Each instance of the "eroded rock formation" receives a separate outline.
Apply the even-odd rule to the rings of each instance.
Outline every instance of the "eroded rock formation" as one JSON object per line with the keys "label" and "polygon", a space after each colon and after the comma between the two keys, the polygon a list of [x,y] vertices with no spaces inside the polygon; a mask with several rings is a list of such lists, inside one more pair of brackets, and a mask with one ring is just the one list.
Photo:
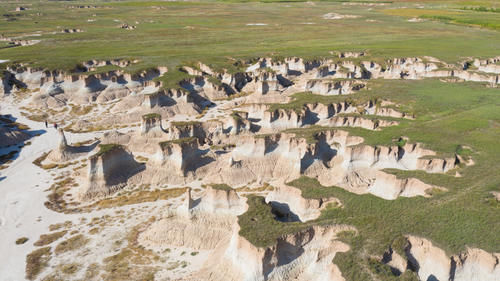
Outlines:
{"label": "eroded rock formation", "polygon": [[384,255],[383,261],[391,267],[396,274],[400,274],[408,269],[417,272],[420,280],[455,281],[477,280],[492,281],[497,280],[500,275],[500,268],[499,264],[500,254],[496,253],[489,253],[483,250],[475,248],[468,248],[459,254],[450,256],[444,251],[438,247],[434,246],[432,242],[424,238],[413,236],[406,236],[407,244],[405,250],[404,257],[391,249]]}

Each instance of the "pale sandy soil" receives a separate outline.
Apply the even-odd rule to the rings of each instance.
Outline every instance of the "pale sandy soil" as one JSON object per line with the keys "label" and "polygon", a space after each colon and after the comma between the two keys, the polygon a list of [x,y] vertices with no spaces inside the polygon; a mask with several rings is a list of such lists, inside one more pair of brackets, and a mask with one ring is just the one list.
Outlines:
{"label": "pale sandy soil", "polygon": [[[81,264],[83,268],[95,262],[100,263],[105,258],[118,253],[125,247],[126,243],[116,246],[117,241],[125,241],[130,230],[135,226],[146,221],[153,216],[160,216],[169,207],[165,205],[176,205],[180,203],[178,198],[166,201],[160,201],[112,208],[80,214],[68,214],[58,213],[48,209],[44,206],[48,193],[47,189],[54,183],[54,174],[59,175],[72,169],[64,169],[56,171],[43,169],[31,163],[45,152],[49,151],[57,146],[59,137],[56,130],[51,125],[46,129],[44,123],[31,121],[21,115],[17,105],[6,102],[2,105],[2,114],[11,114],[19,122],[27,125],[33,130],[41,130],[46,131],[39,136],[30,139],[31,145],[23,147],[18,157],[5,169],[0,171],[0,250],[0,265],[0,281],[12,281],[25,280],[26,255],[39,247],[32,246],[34,242],[38,240],[41,234],[49,233],[49,225],[71,221],[73,226],[67,228],[68,232],[75,231],[91,239],[86,248],[92,251],[82,250],[78,259],[74,259],[75,253],[51,257],[51,269],[44,270],[36,279],[42,279],[59,264],[63,264],[69,261]],[[158,265],[165,269],[158,273],[159,279],[180,277],[199,268],[207,257],[207,253],[186,248],[171,248],[169,254],[162,254],[163,259]],[[69,143],[92,139],[101,133],[73,134],[66,132],[66,137]],[[108,216],[104,223],[99,223],[100,231],[97,235],[89,235],[88,231],[97,225],[90,223],[93,218],[102,218]],[[71,280],[84,277],[85,270],[80,270],[77,274],[71,276]],[[30,238],[27,242],[21,245],[16,245],[15,241],[22,237]],[[187,120],[186,116],[179,115],[175,120]],[[199,188],[200,184],[195,182],[192,187]],[[119,223],[119,219],[125,219],[126,223]],[[209,116],[217,115],[211,110]],[[66,239],[71,235],[67,234],[61,240]],[[59,240],[51,246],[58,245]]]}
{"label": "pale sandy soil", "polygon": [[[31,163],[43,153],[57,146],[57,133],[54,128],[50,128],[40,136],[31,139],[32,144],[23,148],[20,153],[18,158],[4,170],[0,171],[0,178],[4,178],[0,182],[0,247],[3,251],[0,255],[0,280],[21,280],[25,270],[25,256],[34,249],[33,242],[37,240],[40,234],[46,233],[49,225],[60,221],[76,219],[76,216],[69,216],[50,211],[43,205],[46,200],[46,189],[53,183],[52,178],[48,172]],[[34,122],[22,117],[17,109],[11,105],[5,104],[2,108],[2,114],[10,114],[18,119],[18,121],[29,126],[32,130],[45,129],[43,123]],[[26,237],[30,240],[22,245],[16,245],[15,240],[21,237]]]}

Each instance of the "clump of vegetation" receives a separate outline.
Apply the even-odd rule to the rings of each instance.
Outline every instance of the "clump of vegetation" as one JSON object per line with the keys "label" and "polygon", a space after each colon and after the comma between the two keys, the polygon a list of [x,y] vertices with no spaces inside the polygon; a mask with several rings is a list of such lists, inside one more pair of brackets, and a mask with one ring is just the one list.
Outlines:
{"label": "clump of vegetation", "polygon": [[76,263],[72,263],[68,264],[64,264],[59,266],[58,269],[63,273],[67,275],[71,275],[75,273],[80,270],[81,266],[80,264]]}
{"label": "clump of vegetation", "polygon": [[18,246],[19,245],[26,243],[29,239],[26,237],[20,237],[22,238],[18,238],[15,242]]}
{"label": "clump of vegetation", "polygon": [[233,190],[233,188],[226,184],[212,184],[210,185],[213,189],[220,190],[229,191]]}
{"label": "clump of vegetation", "polygon": [[265,202],[264,198],[260,196],[250,195],[247,201],[248,206],[248,211],[238,217],[238,222],[241,228],[240,229],[239,234],[244,237],[257,247],[266,247],[271,245],[276,242],[276,239],[286,234],[295,233],[310,226],[309,222],[305,223],[297,222],[281,222],[276,220],[273,215],[271,206]]}
{"label": "clump of vegetation", "polygon": [[467,160],[468,159],[470,159],[473,153],[473,152],[470,148],[460,145],[458,145],[456,149],[455,153],[460,156]]}
{"label": "clump of vegetation", "polygon": [[43,165],[41,164],[47,157],[49,153],[50,152],[46,152],[44,153],[33,161],[32,163],[39,167],[43,168]]}
{"label": "clump of vegetation", "polygon": [[115,149],[119,149],[123,147],[122,146],[118,144],[99,144],[99,151],[92,157],[98,157],[115,150]]}
{"label": "clump of vegetation", "polygon": [[241,121],[244,119],[241,116],[242,113],[243,115],[243,112],[237,111],[233,111],[230,116],[236,121]]}
{"label": "clump of vegetation", "polygon": [[58,254],[64,253],[69,251],[73,251],[85,246],[88,242],[89,241],[84,235],[80,234],[75,236],[74,236],[58,244],[55,249],[55,253]]}
{"label": "clump of vegetation", "polygon": [[81,106],[83,107],[77,106],[72,106],[71,109],[70,113],[76,116],[80,116],[88,114],[93,108],[92,104],[87,106]]}
{"label": "clump of vegetation", "polygon": [[146,114],[142,116],[142,119],[145,120],[159,118],[161,119],[161,115],[156,113],[148,113],[150,114]]}
{"label": "clump of vegetation", "polygon": [[236,191],[241,192],[254,192],[252,193],[258,192],[271,191],[275,188],[267,183],[264,183],[263,185],[259,187],[251,188],[247,186],[240,187],[235,189]]}
{"label": "clump of vegetation", "polygon": [[89,210],[95,208],[101,209],[106,208],[136,204],[147,202],[152,202],[160,200],[166,200],[170,198],[174,198],[179,196],[185,193],[186,188],[174,188],[172,189],[164,189],[151,191],[147,190],[143,190],[127,194],[112,198],[107,198],[99,201],[95,203],[88,207]]}
{"label": "clump of vegetation", "polygon": [[481,6],[477,7],[463,7],[462,10],[468,10],[480,12],[487,12],[500,13],[500,8],[496,8],[490,7],[492,8]]}
{"label": "clump of vegetation", "polygon": [[217,86],[222,86],[222,82],[218,79],[212,76],[209,76],[207,80],[209,80],[207,81]]}
{"label": "clump of vegetation", "polygon": [[302,182],[306,179],[303,177],[288,183],[290,185],[295,186],[301,190],[302,194],[301,194],[303,198],[310,199],[318,199],[331,197],[335,197],[336,192],[334,187],[328,187],[305,184]]}
{"label": "clump of vegetation", "polygon": [[54,231],[58,230],[62,228],[68,228],[72,226],[74,224],[70,221],[66,221],[62,223],[52,224],[49,227],[49,231]]}
{"label": "clump of vegetation", "polygon": [[26,278],[29,280],[33,280],[47,267],[49,262],[51,258],[51,247],[43,247],[45,248],[40,248],[34,251],[27,255],[26,260]]}
{"label": "clump of vegetation", "polygon": [[95,227],[91,229],[87,232],[92,235],[99,233],[100,229],[97,227]]}
{"label": "clump of vegetation", "polygon": [[50,244],[55,241],[64,236],[67,232],[68,231],[64,230],[63,231],[51,233],[49,234],[42,234],[39,239],[39,240],[34,243],[35,246],[44,246]]}
{"label": "clump of vegetation", "polygon": [[400,235],[393,241],[391,246],[392,250],[402,256],[406,255],[405,254],[405,250],[408,245],[408,241],[407,240],[404,236]]}
{"label": "clump of vegetation", "polygon": [[91,263],[87,268],[85,272],[85,280],[91,280],[91,279],[96,277],[99,273],[100,268],[99,264],[95,263]]}
{"label": "clump of vegetation", "polygon": [[33,114],[27,115],[27,118],[30,120],[38,122],[43,122],[48,119],[49,115],[45,113],[43,114]]}
{"label": "clump of vegetation", "polygon": [[183,89],[180,84],[183,81],[195,77],[195,76],[190,75],[182,69],[181,70],[180,66],[169,71],[164,75],[161,77],[156,78],[156,80],[161,81],[162,85],[162,89]]}
{"label": "clump of vegetation", "polygon": [[70,211],[67,209],[68,203],[64,198],[65,193],[69,190],[71,186],[76,186],[77,184],[75,183],[73,178],[68,177],[54,183],[49,189],[52,192],[48,196],[48,200],[43,204],[49,209],[59,212]]}
{"label": "clump of vegetation", "polygon": [[136,161],[140,162],[141,163],[145,163],[150,160],[146,157],[139,155],[137,156],[136,157]]}
{"label": "clump of vegetation", "polygon": [[405,138],[401,137],[394,143],[399,147],[404,147],[406,144],[408,140]]}

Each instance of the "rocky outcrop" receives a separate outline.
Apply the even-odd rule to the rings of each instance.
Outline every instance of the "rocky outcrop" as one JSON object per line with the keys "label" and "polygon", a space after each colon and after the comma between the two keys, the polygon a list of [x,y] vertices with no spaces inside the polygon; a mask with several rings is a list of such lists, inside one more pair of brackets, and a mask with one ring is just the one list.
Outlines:
{"label": "rocky outcrop", "polygon": [[321,125],[326,125],[330,127],[358,127],[370,130],[377,130],[384,127],[394,126],[400,124],[396,121],[380,120],[373,120],[365,118],[358,116],[339,116],[328,119],[323,122],[317,123]]}
{"label": "rocky outcrop", "polygon": [[365,83],[353,80],[342,80],[338,81],[320,80],[308,80],[305,86],[305,91],[310,91],[315,94],[324,95],[337,95],[350,94],[360,90],[364,88],[366,84]]}
{"label": "rocky outcrop", "polygon": [[339,232],[353,229],[347,226],[336,226],[323,227],[315,226],[294,234],[285,235],[277,240],[273,245],[263,248],[255,247],[235,231],[231,237],[229,243],[217,248],[213,258],[209,259],[200,271],[184,278],[182,280],[269,280],[334,280],[339,281],[344,279],[338,267],[332,261],[337,252],[345,252],[349,250],[348,245],[336,239]]}
{"label": "rocky outcrop", "polygon": [[302,280],[344,280],[339,269],[332,261],[336,253],[349,251],[349,246],[337,240],[337,236],[340,232],[353,229],[347,226],[337,225],[322,227],[317,226],[308,228],[295,234],[285,235],[277,239],[275,243],[267,247],[256,247],[239,235],[239,228],[236,217],[246,211],[246,198],[240,197],[232,190],[219,190],[211,188],[207,188],[198,199],[192,199],[189,188],[183,201],[175,212],[167,212],[162,219],[152,224],[147,230],[140,234],[138,240],[140,244],[148,248],[158,250],[170,247],[182,247],[195,250],[208,250],[209,254],[200,270],[178,280]]}
{"label": "rocky outcrop", "polygon": [[4,116],[0,116],[0,147],[7,147],[13,145],[19,144],[31,138],[31,135],[27,132],[23,130],[20,130],[18,126],[12,124],[14,121],[9,118],[5,118]]}
{"label": "rocky outcrop", "polygon": [[174,246],[191,248],[197,250],[201,250],[214,249],[222,244],[228,242],[234,230],[238,216],[247,210],[246,197],[239,197],[234,190],[219,190],[208,187],[199,198],[193,199],[191,195],[191,188],[187,189],[182,202],[175,210],[168,210],[165,217],[151,225],[152,226],[139,236],[139,242],[147,247],[156,248],[162,248]]}
{"label": "rocky outcrop", "polygon": [[180,85],[185,89],[191,93],[199,95],[210,100],[214,100],[223,99],[235,93],[233,89],[228,85],[222,82],[217,79],[211,79],[208,77],[198,76],[192,78],[186,79],[180,82]]}
{"label": "rocky outcrop", "polygon": [[433,62],[426,62],[419,58],[396,58],[386,62],[386,66],[382,66],[374,62],[362,62],[362,66],[369,72],[371,78],[398,79],[419,79],[425,77],[429,73],[439,68],[437,64]]}
{"label": "rocky outcrop", "polygon": [[500,74],[500,55],[499,57],[495,57],[487,59],[474,59],[473,63],[472,63],[474,67],[475,67],[481,72],[491,73]]}
{"label": "rocky outcrop", "polygon": [[0,147],[5,147],[17,144],[23,142],[31,137],[30,135],[22,131],[9,129],[10,128],[0,127]]}
{"label": "rocky outcrop", "polygon": [[205,142],[204,141],[206,137],[206,132],[204,129],[204,125],[200,122],[190,122],[188,121],[184,122],[171,122],[168,128],[168,139],[173,140],[185,138],[189,138],[193,137],[197,139],[201,142]]}
{"label": "rocky outcrop", "polygon": [[465,252],[453,257],[452,265],[455,264],[455,271],[450,273],[450,280],[458,281],[475,280],[473,279],[489,281],[498,280],[500,277],[500,267],[499,263],[500,257],[499,253],[492,254],[480,249],[468,248]]}
{"label": "rocky outcrop", "polygon": [[[29,89],[39,89],[39,93],[33,96],[33,105],[40,107],[55,107],[60,101],[64,104],[71,102],[78,104],[85,104],[95,101],[100,102],[104,102],[126,96],[133,92],[137,93],[142,91],[148,87],[159,87],[161,83],[152,81],[153,78],[163,75],[167,68],[160,67],[155,69],[148,69],[136,74],[130,74],[126,73],[121,70],[111,71],[104,73],[88,75],[84,73],[88,70],[84,65],[82,69],[77,69],[75,73],[70,74],[59,71],[49,71],[29,67],[17,66],[8,69],[7,74],[3,76],[8,80],[5,84],[13,84],[17,81]],[[4,87],[4,92],[6,92],[7,87]]]}
{"label": "rocky outcrop", "polygon": [[337,207],[342,206],[339,200],[335,198],[305,199],[307,198],[302,197],[302,193],[300,189],[289,186],[283,184],[275,187],[265,198],[266,203],[270,203],[272,206],[274,211],[278,212],[285,221],[299,221],[304,222],[318,218],[324,208],[331,204]]}
{"label": "rocky outcrop", "polygon": [[391,249],[385,253],[382,261],[390,266],[396,275],[409,270],[415,271],[418,275],[420,280],[453,281],[479,280],[484,281],[496,281],[500,276],[500,268],[499,264],[500,254],[496,253],[492,254],[480,249],[474,248],[468,248],[463,252],[456,255],[448,256],[446,252],[439,248],[434,246],[432,242],[424,238],[412,236],[406,236],[407,243],[403,257]]}
{"label": "rocky outcrop", "polygon": [[[123,68],[136,63],[140,61],[136,60],[132,60],[134,61],[118,59],[114,59],[112,60],[91,60],[87,61],[82,64],[85,68],[86,67],[87,71],[95,71],[97,68],[105,66],[112,66],[110,65],[117,66]],[[162,72],[166,72],[168,68],[164,67],[158,68]]]}
{"label": "rocky outcrop", "polygon": [[99,151],[88,159],[88,183],[80,192],[79,197],[84,200],[89,200],[94,198],[108,195],[122,188],[126,183],[129,178],[143,169],[143,165],[135,161],[133,155],[122,146],[114,144],[109,144],[105,145],[101,145]]}
{"label": "rocky outcrop", "polygon": [[283,91],[284,87],[288,85],[289,82],[284,79],[280,79],[280,78],[276,73],[272,72],[263,72],[265,71],[252,75],[251,81],[247,83],[240,91],[250,93],[255,93],[259,95],[263,95],[277,93]]}
{"label": "rocky outcrop", "polygon": [[170,173],[181,177],[185,176],[188,171],[194,169],[200,164],[201,153],[198,148],[198,139],[190,137],[192,138],[182,138],[172,141],[167,141],[159,143],[159,149],[155,157],[155,162],[161,166],[168,168]]}
{"label": "rocky outcrop", "polygon": [[153,113],[151,114],[143,115],[141,125],[141,134],[150,137],[161,137],[165,136],[165,133],[162,128],[161,121],[161,116],[162,115]]}
{"label": "rocky outcrop", "polygon": [[[148,168],[143,180],[154,183],[186,184],[197,179],[205,183],[221,183],[236,187],[253,183],[260,184],[276,182],[288,182],[303,176],[315,178],[324,186],[338,186],[358,194],[370,193],[385,199],[392,200],[399,197],[430,196],[434,189],[445,189],[427,184],[415,178],[400,178],[382,171],[389,168],[403,170],[420,170],[430,173],[446,173],[461,163],[458,157],[452,158],[436,158],[434,152],[423,148],[420,144],[406,144],[398,146],[374,146],[362,145],[363,138],[351,136],[346,132],[337,129],[318,133],[307,139],[290,134],[280,133],[264,135],[255,135],[243,133],[233,135],[220,132],[220,135],[205,136],[213,142],[200,148],[199,137],[186,137],[163,142],[158,146],[152,162],[148,162]],[[134,139],[128,146],[140,148],[141,153],[145,153],[148,146],[147,142],[138,142]],[[314,216],[304,210],[304,218]],[[298,204],[323,205],[319,202]],[[199,123],[201,133],[207,133]]]}
{"label": "rocky outcrop", "polygon": [[[251,72],[256,73],[264,69],[269,68],[285,77],[296,77],[306,74],[310,77],[319,78],[341,78],[370,79],[374,78],[393,79],[421,79],[429,77],[457,77],[468,81],[487,82],[498,84],[498,75],[483,75],[467,71],[462,71],[431,57],[424,57],[420,58],[412,57],[407,58],[397,58],[389,60],[382,64],[371,61],[363,61],[360,63],[356,63],[346,60],[336,62],[330,59],[318,60],[307,62],[299,58],[286,58],[282,60],[274,60],[270,58],[262,58],[256,63],[247,68],[247,72]],[[493,73],[497,74],[498,67],[494,58],[487,61],[474,62],[479,71]],[[329,85],[311,80],[309,87],[320,93],[325,93],[330,92],[337,95],[339,92]],[[355,58],[359,54],[353,54]]]}
{"label": "rocky outcrop", "polygon": [[371,130],[376,130],[380,128],[397,125],[398,121],[374,118],[375,117],[365,117],[365,115],[373,115],[385,117],[402,118],[412,118],[406,114],[399,112],[392,108],[376,106],[375,102],[371,101],[364,104],[356,106],[348,102],[325,104],[317,103],[303,105],[301,109],[280,109],[269,110],[269,106],[252,104],[240,107],[241,110],[247,113],[246,118],[254,124],[257,132],[262,133],[276,132],[282,130],[304,127],[310,125],[316,125],[332,127],[359,127]]}
{"label": "rocky outcrop", "polygon": [[53,150],[48,154],[47,159],[48,159],[53,162],[58,163],[65,162],[70,160],[76,157],[76,151],[71,147],[67,144],[67,141],[62,128],[58,128],[59,140],[59,145]]}

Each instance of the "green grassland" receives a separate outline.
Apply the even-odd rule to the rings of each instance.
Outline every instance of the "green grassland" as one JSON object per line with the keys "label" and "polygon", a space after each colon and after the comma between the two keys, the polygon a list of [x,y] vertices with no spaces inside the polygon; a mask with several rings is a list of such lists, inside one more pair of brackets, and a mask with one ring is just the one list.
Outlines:
{"label": "green grassland", "polygon": [[[203,61],[209,64],[227,67],[237,59],[246,59],[269,55],[282,56],[299,56],[309,58],[330,56],[330,51],[346,50],[350,51],[368,50],[373,57],[434,56],[452,63],[465,56],[477,56],[484,57],[497,55],[500,47],[500,38],[494,30],[430,20],[418,23],[408,22],[406,10],[414,13],[419,3],[395,2],[379,6],[346,5],[336,1],[271,3],[253,2],[246,3],[208,2],[119,1],[113,2],[39,1],[22,1],[3,4],[0,9],[3,18],[0,22],[0,34],[9,37],[38,33],[42,35],[23,38],[42,40],[38,45],[0,49],[0,59],[9,59],[13,62],[30,62],[35,65],[56,69],[72,69],[76,64],[89,59],[136,58],[142,62],[127,68],[131,72],[156,65],[166,65],[173,68],[183,62]],[[459,9],[473,6],[449,1],[439,5],[429,1],[423,3],[427,7],[421,15],[434,16],[447,16],[461,14],[498,24],[498,13]],[[356,19],[326,20],[321,16],[330,12],[360,16]],[[64,28],[79,28],[86,32],[68,34],[58,33]],[[96,9],[68,9],[68,6],[96,4]],[[124,22],[138,27],[134,30],[126,30],[118,27]],[[15,7],[24,4],[30,10],[15,12]],[[264,26],[247,26],[253,23],[264,23]]]}
{"label": "green grassland", "polygon": [[[167,87],[176,87],[176,81],[190,76],[177,70],[180,65],[201,61],[217,68],[238,68],[234,64],[240,59],[246,60],[264,56],[299,56],[307,59],[332,56],[330,51],[368,51],[368,58],[381,59],[406,56],[433,56],[452,64],[468,57],[490,57],[500,55],[500,14],[496,12],[500,4],[494,0],[385,1],[383,6],[348,5],[343,1],[201,1],[179,2],[151,1],[26,1],[4,2],[0,6],[0,33],[7,37],[40,34],[23,38],[43,41],[33,46],[4,48],[4,42],[0,42],[0,58],[46,68],[71,70],[79,63],[92,59],[140,59],[139,63],[126,67],[126,71],[133,72],[156,66],[168,66],[171,71],[164,76]],[[388,99],[402,105],[400,110],[416,115],[416,120],[399,120],[399,125],[376,131],[344,127],[354,135],[362,136],[369,145],[392,144],[401,136],[408,136],[411,142],[420,142],[444,156],[451,156],[464,145],[470,146],[475,165],[461,168],[462,177],[411,171],[388,171],[400,177],[416,177],[427,183],[445,187],[449,191],[436,193],[432,198],[400,198],[391,202],[371,195],[355,195],[337,187],[323,187],[313,179],[301,178],[289,183],[303,190],[304,197],[315,198],[333,196],[342,200],[343,208],[327,208],[317,220],[306,223],[284,223],[276,221],[261,197],[249,197],[249,212],[239,217],[242,235],[257,246],[269,245],[283,233],[292,233],[311,225],[337,223],[355,226],[360,231],[357,236],[345,236],[353,250],[336,256],[335,260],[347,280],[369,280],[374,273],[382,280],[391,280],[378,265],[372,264],[369,255],[379,255],[395,240],[406,234],[414,234],[428,238],[451,255],[462,250],[467,246],[478,247],[491,252],[500,252],[500,204],[488,194],[493,190],[500,190],[500,90],[481,83],[446,83],[434,78],[416,81],[400,80],[370,80],[367,89],[348,96],[323,97],[305,93],[296,94],[293,102],[286,105],[272,105],[272,108],[299,109],[306,103],[352,101],[361,102],[376,99]],[[354,19],[326,20],[321,16],[330,12],[360,16]],[[294,132],[307,137],[326,128],[314,127]],[[70,34],[53,33],[64,28],[79,28],[86,32]],[[98,5],[97,9],[68,9],[76,5]],[[137,26],[136,30],[125,30],[117,27],[123,23]],[[15,12],[15,6],[26,6],[31,10]],[[424,22],[408,22],[413,17],[424,18]],[[248,26],[252,23],[268,24],[261,26]]]}
{"label": "green grassland", "polygon": [[[258,246],[270,245],[276,238],[285,233],[292,233],[314,224],[329,224],[333,223],[353,225],[360,231],[358,236],[347,239],[352,248],[350,252],[337,254],[335,260],[347,280],[372,280],[373,273],[383,280],[393,280],[387,275],[377,275],[375,270],[367,272],[374,265],[369,255],[381,255],[393,242],[404,235],[411,234],[428,238],[451,255],[464,250],[466,246],[477,247],[493,252],[500,252],[499,239],[495,229],[500,229],[500,205],[488,192],[500,189],[500,148],[497,141],[500,136],[500,93],[498,89],[491,89],[476,83],[444,83],[438,80],[430,79],[418,81],[376,81],[371,91],[362,91],[347,98],[386,98],[406,104],[407,108],[416,114],[416,120],[401,120],[400,125],[384,128],[381,132],[355,128],[342,128],[365,138],[365,143],[372,145],[390,145],[401,136],[408,136],[411,142],[421,142],[428,148],[438,151],[441,156],[452,156],[463,144],[472,147],[471,156],[477,164],[459,169],[463,177],[456,177],[446,174],[430,174],[420,171],[387,170],[401,178],[414,177],[431,184],[446,187],[449,191],[436,193],[430,198],[400,198],[390,201],[370,195],[356,195],[337,187],[323,187],[315,180],[304,177],[289,183],[301,189],[305,198],[336,197],[344,204],[344,208],[327,208],[317,220],[304,223],[284,223],[275,221],[263,201],[257,198],[249,200],[250,211],[240,216],[241,233]],[[327,128],[317,128],[297,130],[302,137]]]}
{"label": "green grassland", "polygon": [[[336,187],[317,188],[319,184],[312,179],[302,178],[291,183],[303,190],[303,197],[336,196],[345,204],[345,208],[325,212],[319,221],[326,220],[330,222],[352,224],[359,228],[361,235],[366,235],[368,249],[382,252],[391,240],[402,234],[415,234],[429,238],[451,253],[463,250],[466,245],[478,247],[496,252],[500,251],[497,234],[489,229],[498,229],[500,225],[500,204],[489,199],[489,191],[498,190],[500,185],[499,162],[500,149],[496,142],[500,134],[500,102],[498,89],[491,89],[479,84],[469,83],[455,84],[429,79],[420,81],[379,81],[373,90],[348,96],[355,99],[357,95],[368,95],[372,97],[387,98],[399,102],[405,102],[417,116],[416,120],[402,120],[398,126],[384,128],[381,132],[355,128],[342,128],[365,138],[365,144],[376,145],[390,145],[401,136],[408,136],[411,142],[422,142],[425,147],[440,152],[440,156],[452,156],[462,144],[472,147],[471,155],[477,164],[459,170],[463,177],[455,177],[451,175],[429,174],[419,171],[388,171],[400,177],[416,177],[427,183],[446,187],[450,191],[437,194],[431,198],[402,198],[392,201],[388,201],[369,195],[355,195]],[[327,128],[302,129],[302,134],[311,134]],[[258,235],[259,239],[267,239],[262,244],[270,242],[273,238],[261,238],[266,236]]]}

